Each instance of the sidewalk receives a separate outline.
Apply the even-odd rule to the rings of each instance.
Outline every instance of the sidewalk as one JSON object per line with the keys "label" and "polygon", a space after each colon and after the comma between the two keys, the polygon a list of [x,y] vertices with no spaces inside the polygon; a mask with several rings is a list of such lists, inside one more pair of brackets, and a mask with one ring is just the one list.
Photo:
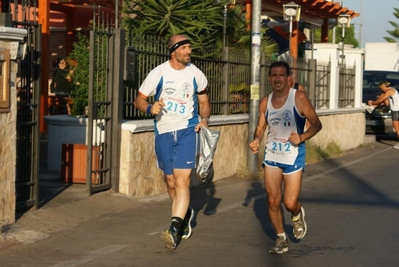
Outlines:
{"label": "sidewalk", "polygon": [[275,236],[268,219],[265,193],[262,180],[249,181],[232,178],[192,188],[191,204],[196,212],[192,237],[182,242],[175,252],[165,249],[159,238],[160,232],[168,227],[170,215],[170,202],[167,194],[145,199],[131,199],[118,193],[104,192],[89,196],[85,192],[85,185],[79,184],[67,185],[59,183],[52,173],[41,176],[41,184],[53,193],[44,200],[39,210],[22,214],[15,224],[3,232],[0,241],[0,254],[1,266],[171,266],[181,265],[200,266],[356,266],[396,266],[399,261],[399,231],[397,226],[399,199],[398,159],[399,151],[391,148],[395,141],[382,141],[349,152],[342,157],[307,166],[305,171],[302,191],[300,199],[306,210],[306,217],[309,228],[307,235],[302,241],[296,241],[292,236],[292,228],[288,214],[284,211],[285,227],[290,239],[289,252],[278,256],[268,254],[268,248],[273,244]]}
{"label": "sidewalk", "polygon": [[69,184],[61,182],[60,173],[47,171],[47,140],[44,139],[40,141],[40,150],[39,195],[40,193],[39,209],[26,212],[21,212],[16,215],[16,224],[3,229],[0,240],[0,251],[7,248],[23,244],[33,243],[39,240],[48,238],[53,232],[62,231],[74,227],[79,223],[93,219],[106,214],[120,212],[124,210],[134,208],[140,205],[140,201],[129,198],[121,194],[109,192],[102,192],[89,196],[86,191],[86,184]]}

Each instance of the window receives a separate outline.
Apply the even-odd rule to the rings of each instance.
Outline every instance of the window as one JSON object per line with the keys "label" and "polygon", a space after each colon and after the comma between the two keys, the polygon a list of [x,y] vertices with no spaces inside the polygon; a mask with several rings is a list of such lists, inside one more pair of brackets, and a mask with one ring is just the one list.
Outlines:
{"label": "window", "polygon": [[388,71],[364,71],[363,80],[363,90],[366,91],[375,91],[381,93],[379,87],[380,82],[385,81],[386,81],[390,82],[390,86],[394,87],[398,90],[399,82],[399,74],[398,72]]}
{"label": "window", "polygon": [[0,49],[0,112],[9,112],[10,108],[10,92],[9,81],[10,65],[9,50],[4,49]]}

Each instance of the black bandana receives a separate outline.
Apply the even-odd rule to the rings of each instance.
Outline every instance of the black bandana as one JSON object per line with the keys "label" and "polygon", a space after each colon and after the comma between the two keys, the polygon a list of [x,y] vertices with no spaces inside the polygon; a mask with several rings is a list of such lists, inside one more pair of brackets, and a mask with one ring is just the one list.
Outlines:
{"label": "black bandana", "polygon": [[186,44],[191,44],[191,41],[187,39],[176,43],[169,48],[169,53],[171,54],[179,47]]}

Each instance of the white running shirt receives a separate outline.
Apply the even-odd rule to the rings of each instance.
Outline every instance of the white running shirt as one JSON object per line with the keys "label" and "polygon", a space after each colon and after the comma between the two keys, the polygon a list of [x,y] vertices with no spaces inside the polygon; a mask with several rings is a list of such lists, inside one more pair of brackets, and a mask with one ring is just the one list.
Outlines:
{"label": "white running shirt", "polygon": [[171,67],[168,60],[153,69],[146,78],[139,89],[139,92],[146,97],[155,96],[155,101],[159,101],[162,97],[165,104],[163,109],[155,118],[155,130],[156,134],[171,132],[187,128],[198,124],[198,103],[197,92],[200,92],[207,88],[208,83],[207,79],[203,72],[190,62],[183,70],[176,70]]}

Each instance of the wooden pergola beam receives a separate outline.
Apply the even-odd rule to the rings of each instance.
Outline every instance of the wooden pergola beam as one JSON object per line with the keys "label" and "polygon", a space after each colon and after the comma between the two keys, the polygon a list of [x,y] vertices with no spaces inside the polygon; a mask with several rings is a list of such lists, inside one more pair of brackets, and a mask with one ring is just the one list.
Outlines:
{"label": "wooden pergola beam", "polygon": [[49,49],[49,22],[50,4],[48,0],[38,0],[38,21],[42,26],[42,45],[41,50],[42,48],[41,59],[41,80],[40,85],[41,83],[40,96],[40,133],[43,134],[47,132],[47,125],[43,117],[48,114],[48,107],[47,103],[48,99],[48,91],[49,67],[48,69],[49,61],[49,57],[48,53]]}

